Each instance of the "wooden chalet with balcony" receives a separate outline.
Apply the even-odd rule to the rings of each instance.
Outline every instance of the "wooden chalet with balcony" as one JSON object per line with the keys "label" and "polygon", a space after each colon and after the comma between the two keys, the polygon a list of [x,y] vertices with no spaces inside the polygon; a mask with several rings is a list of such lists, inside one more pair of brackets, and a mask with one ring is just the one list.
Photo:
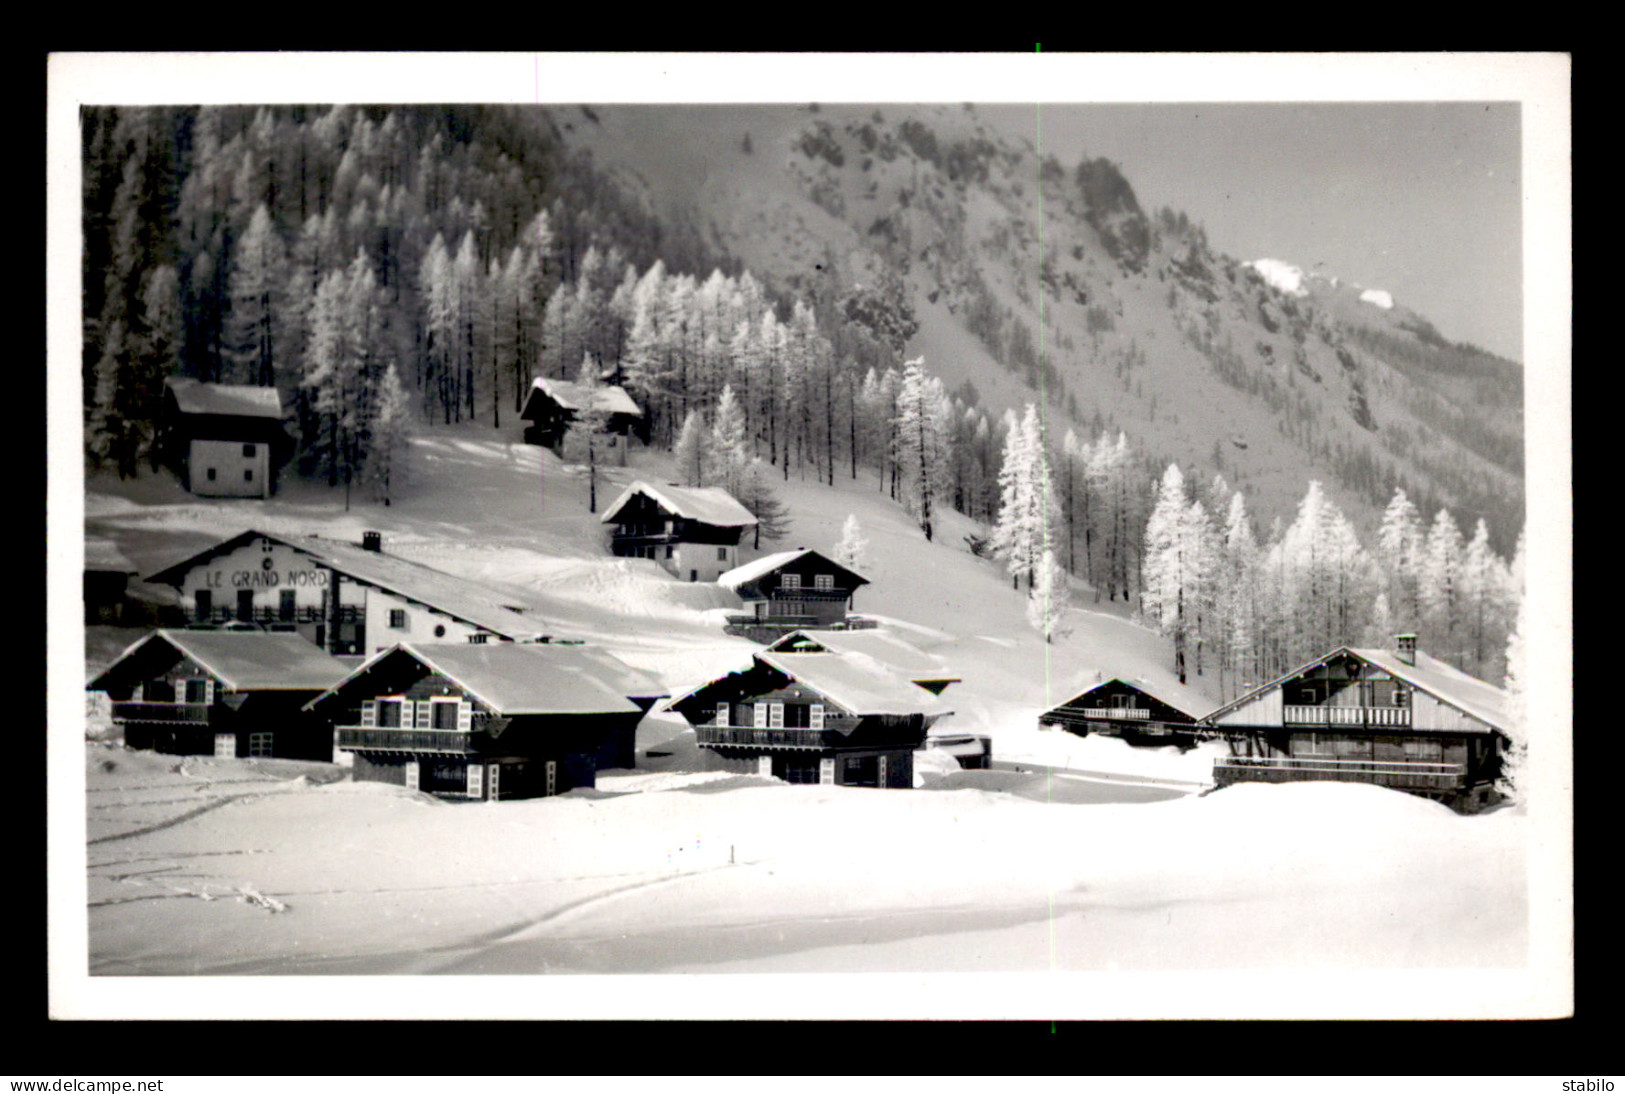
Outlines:
{"label": "wooden chalet with balcony", "polygon": [[632,483],[609,506],[599,520],[610,527],[610,550],[616,557],[649,558],[680,579],[695,582],[716,582],[721,574],[737,566],[742,533],[758,524],[757,519],[726,491],[719,488],[658,487],[641,481]]}
{"label": "wooden chalet with balcony", "polygon": [[747,667],[699,686],[666,704],[693,725],[698,745],[711,753],[721,769],[770,775],[791,782],[909,789],[913,784],[913,753],[922,747],[931,725],[952,711],[943,700],[868,658],[830,651],[808,652],[787,650],[757,652]]}
{"label": "wooden chalet with balcony", "polygon": [[[580,411],[588,404],[589,395],[578,383],[564,380],[539,377],[534,380],[520,414],[521,419],[529,422],[524,432],[525,442],[558,450]],[[641,409],[621,386],[605,385],[598,388],[592,397],[597,407],[607,414],[606,432],[621,438],[623,465],[626,438],[635,437],[647,442],[647,422]]]}
{"label": "wooden chalet with balcony", "polygon": [[1118,737],[1131,744],[1165,745],[1170,744],[1191,745],[1205,733],[1198,717],[1178,708],[1136,685],[1114,678],[1099,683],[1039,716],[1040,729],[1057,726],[1079,736],[1094,734]]}
{"label": "wooden chalet with balcony", "polygon": [[539,643],[487,645],[444,643],[396,646],[374,656],[308,705],[309,710],[336,724],[337,747],[353,755],[355,780],[384,782],[447,797],[488,801],[546,796],[594,784],[599,769],[634,767],[636,727],[648,709],[668,693],[658,683],[603,651],[570,644]]}
{"label": "wooden chalet with balcony", "polygon": [[384,551],[380,532],[365,532],[360,545],[308,535],[271,535],[250,529],[187,557],[146,578],[148,582],[169,585],[178,591],[186,620],[192,626],[248,625],[297,634],[335,655],[359,656],[410,641],[531,642],[545,637],[541,622],[521,614],[522,606],[500,592]]}
{"label": "wooden chalet with balcony", "polygon": [[1214,780],[1219,787],[1246,781],[1274,782],[1320,780],[1368,782],[1440,800],[1461,812],[1473,812],[1500,800],[1495,789],[1507,724],[1504,691],[1416,650],[1414,636],[1401,635],[1396,650],[1340,648],[1209,713],[1202,721],[1227,737],[1232,754],[1214,761]]}
{"label": "wooden chalet with balcony", "polygon": [[185,377],[167,377],[156,445],[159,458],[175,469],[184,488],[197,496],[267,498],[273,493],[275,472],[292,453],[293,444],[283,427],[280,395],[275,387],[208,383]]}
{"label": "wooden chalet with balcony", "polygon": [[126,746],[174,754],[250,758],[266,757],[334,761],[332,725],[303,711],[305,704],[343,678],[349,667],[296,634],[258,632],[159,630],[131,646],[88,685],[88,690],[106,692],[111,700],[112,721],[122,727]]}
{"label": "wooden chalet with balcony", "polygon": [[756,638],[757,632],[775,628],[785,633],[800,628],[825,628],[848,625],[848,615],[857,588],[870,582],[867,578],[812,549],[802,548],[764,556],[718,576],[717,583],[739,595],[747,611],[744,615],[728,617],[729,627],[748,628],[745,632]]}

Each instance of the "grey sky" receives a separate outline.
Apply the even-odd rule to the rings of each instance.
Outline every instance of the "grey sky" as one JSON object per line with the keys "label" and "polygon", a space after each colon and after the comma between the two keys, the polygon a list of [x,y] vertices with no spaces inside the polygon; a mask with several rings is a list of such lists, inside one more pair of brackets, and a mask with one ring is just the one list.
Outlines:
{"label": "grey sky", "polygon": [[979,106],[978,110],[1070,166],[1083,157],[1103,156],[1119,164],[1148,212],[1166,204],[1205,225],[1211,245],[1240,259],[1277,258],[1393,294],[1395,300],[1429,317],[1447,338],[1475,343],[1514,360],[1522,360],[1522,252],[1520,210],[1520,104],[1513,102],[1311,103],[1206,103],[1016,104]]}

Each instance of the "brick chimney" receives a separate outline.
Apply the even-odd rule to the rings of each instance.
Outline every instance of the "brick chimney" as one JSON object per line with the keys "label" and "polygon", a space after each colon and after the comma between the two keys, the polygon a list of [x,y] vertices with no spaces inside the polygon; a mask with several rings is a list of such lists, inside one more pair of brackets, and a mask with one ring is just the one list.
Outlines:
{"label": "brick chimney", "polygon": [[362,546],[365,550],[377,553],[381,553],[381,533],[377,531],[364,531],[362,535]]}
{"label": "brick chimney", "polygon": [[1395,650],[1397,658],[1406,665],[1414,666],[1416,662],[1416,634],[1396,634],[1395,641],[1396,645]]}

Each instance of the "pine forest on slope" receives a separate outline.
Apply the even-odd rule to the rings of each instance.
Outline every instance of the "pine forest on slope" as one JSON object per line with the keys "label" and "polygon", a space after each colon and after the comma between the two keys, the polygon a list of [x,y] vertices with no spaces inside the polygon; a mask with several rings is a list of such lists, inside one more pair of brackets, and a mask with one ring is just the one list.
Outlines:
{"label": "pine forest on slope", "polygon": [[[84,388],[88,456],[130,474],[150,455],[163,375],[278,385],[299,447],[298,472],[334,484],[360,482],[384,497],[403,486],[393,462],[399,432],[469,419],[510,424],[535,372],[625,382],[647,409],[655,445],[677,446],[686,426],[699,431],[727,392],[743,413],[753,508],[772,507],[770,480],[872,476],[930,532],[933,503],[996,525],[1011,471],[1000,472],[1024,406],[1037,403],[1042,469],[1064,523],[1066,565],[1107,598],[1139,602],[1161,576],[1146,570],[1150,522],[1173,463],[1187,472],[1215,525],[1233,516],[1233,498],[1274,529],[1262,541],[1280,547],[1305,518],[1316,528],[1360,527],[1376,543],[1379,513],[1411,570],[1420,567],[1419,526],[1436,527],[1441,574],[1461,568],[1468,526],[1480,559],[1509,555],[1522,526],[1521,369],[1471,347],[1448,343],[1425,319],[1359,288],[1311,277],[1283,286],[1274,269],[1213,252],[1187,213],[1142,211],[1127,179],[1105,159],[1066,166],[983,126],[972,107],[101,108],[84,111]],[[1336,635],[1353,642],[1384,623],[1422,625],[1420,594],[1378,610],[1362,584],[1358,618],[1345,608]],[[1489,674],[1497,641],[1478,634],[1475,668]],[[1031,589],[1039,557],[1022,562]]]}

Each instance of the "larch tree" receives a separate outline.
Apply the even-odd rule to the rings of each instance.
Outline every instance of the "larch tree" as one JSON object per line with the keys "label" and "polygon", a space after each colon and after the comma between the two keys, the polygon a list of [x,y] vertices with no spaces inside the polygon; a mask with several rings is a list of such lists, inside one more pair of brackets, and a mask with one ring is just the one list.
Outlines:
{"label": "larch tree", "polygon": [[596,513],[597,464],[599,453],[611,416],[604,399],[604,386],[600,378],[599,366],[590,353],[584,353],[577,374],[577,387],[581,396],[581,405],[577,408],[567,434],[573,454],[587,463],[589,487],[589,512]]}
{"label": "larch tree", "polygon": [[235,250],[229,282],[230,306],[226,332],[226,355],[233,365],[233,376],[238,382],[266,386],[275,383],[278,352],[274,335],[280,320],[288,270],[286,254],[265,204],[259,204],[253,211],[246,230]]}
{"label": "larch tree", "polygon": [[843,524],[841,540],[834,549],[833,560],[841,565],[860,573],[865,572],[869,565],[868,552],[868,542],[855,515],[850,513]]}
{"label": "larch tree", "polygon": [[1397,489],[1382,516],[1377,535],[1377,557],[1389,595],[1388,600],[1394,623],[1400,631],[1415,632],[1421,625],[1420,579],[1423,568],[1425,537],[1418,511],[1402,489]]}
{"label": "larch tree", "polygon": [[709,465],[709,453],[703,412],[697,408],[687,414],[673,447],[673,459],[677,476],[684,486],[701,487],[708,485],[712,469]]}
{"label": "larch tree", "polygon": [[1190,503],[1186,498],[1184,478],[1176,464],[1170,464],[1161,478],[1145,531],[1146,542],[1142,560],[1141,592],[1142,612],[1160,633],[1173,640],[1175,669],[1181,684],[1186,683],[1186,648],[1191,619],[1190,606],[1196,562],[1190,530]]}
{"label": "larch tree", "polygon": [[1052,549],[1046,548],[1041,556],[1026,607],[1026,617],[1029,624],[1043,636],[1046,644],[1053,642],[1054,638],[1068,633],[1061,624],[1070,596],[1067,572]]}
{"label": "larch tree", "polygon": [[1527,696],[1527,678],[1528,668],[1526,638],[1528,624],[1527,597],[1520,592],[1517,598],[1515,622],[1507,643],[1504,686],[1508,728],[1497,789],[1515,803],[1526,803],[1528,790],[1527,778],[1530,737]]}
{"label": "larch tree", "polygon": [[375,498],[387,507],[409,477],[408,460],[412,419],[410,394],[399,378],[395,365],[391,363],[384,369],[373,404],[373,416],[364,479],[371,486]]}
{"label": "larch tree", "polygon": [[903,502],[906,509],[914,516],[929,542],[933,535],[933,519],[938,497],[942,490],[949,461],[945,434],[945,397],[939,381],[925,373],[923,357],[906,362],[898,397],[894,429],[899,449],[899,462],[903,471]]}
{"label": "larch tree", "polygon": [[1053,539],[1051,522],[1054,506],[1038,408],[1029,403],[1022,418],[1012,422],[1008,428],[998,480],[1000,488],[999,516],[990,536],[990,545],[996,557],[1004,559],[1016,588],[1024,575],[1030,591],[1044,550],[1050,547]]}
{"label": "larch tree", "polygon": [[1459,529],[1448,510],[1440,509],[1428,531],[1420,600],[1428,639],[1439,655],[1453,663],[1461,661],[1463,543]]}

